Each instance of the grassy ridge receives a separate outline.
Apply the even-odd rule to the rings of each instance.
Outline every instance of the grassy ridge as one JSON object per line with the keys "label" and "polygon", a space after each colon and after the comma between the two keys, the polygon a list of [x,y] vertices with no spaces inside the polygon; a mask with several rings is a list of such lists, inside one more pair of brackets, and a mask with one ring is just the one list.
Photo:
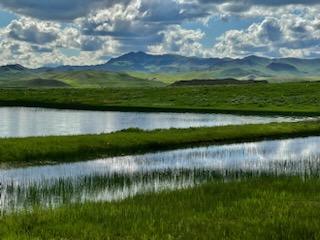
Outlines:
{"label": "grassy ridge", "polygon": [[109,72],[88,70],[78,71],[54,72],[38,73],[34,73],[30,71],[16,72],[11,72],[8,74],[0,73],[0,87],[23,88],[44,88],[69,87],[91,88],[104,87],[125,87],[123,88],[132,87],[157,87],[164,86],[167,85],[159,81],[152,81],[138,78],[130,76],[124,73]]}
{"label": "grassy ridge", "polygon": [[238,85],[183,87],[139,88],[116,88],[94,89],[18,89],[4,89],[0,90],[0,105],[34,106],[61,108],[108,110],[147,111],[174,111],[227,112],[250,113],[283,114],[320,115],[320,83],[287,83],[285,84],[249,85]]}
{"label": "grassy ridge", "polygon": [[81,160],[106,156],[112,156],[143,153],[160,150],[172,149],[209,144],[251,141],[266,139],[282,138],[313,135],[320,135],[320,121],[314,121],[312,122],[286,123],[259,124],[235,126],[228,126],[207,128],[174,129],[164,130],[144,131],[137,129],[131,129],[119,132],[109,134],[93,135],[71,136],[46,137],[16,138],[0,139],[0,163],[10,162],[25,163],[29,162],[36,163],[44,161],[55,161],[59,162],[75,160]]}
{"label": "grassy ridge", "polygon": [[71,205],[52,210],[37,210],[32,213],[23,213],[5,216],[1,221],[0,228],[1,239],[138,239],[275,239],[320,239],[320,227],[319,220],[320,214],[319,195],[320,183],[319,179],[309,179],[305,181],[292,177],[261,177],[237,181],[232,181],[225,183],[219,180],[191,189],[142,195],[119,202],[109,203],[88,203]]}

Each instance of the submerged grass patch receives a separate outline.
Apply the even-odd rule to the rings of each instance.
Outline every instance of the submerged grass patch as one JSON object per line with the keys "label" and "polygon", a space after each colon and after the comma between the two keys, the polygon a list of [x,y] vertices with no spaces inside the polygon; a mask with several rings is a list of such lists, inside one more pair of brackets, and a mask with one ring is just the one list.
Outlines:
{"label": "submerged grass patch", "polygon": [[257,178],[248,178],[241,181],[233,181],[225,182],[217,180],[191,189],[180,190],[155,194],[144,194],[118,202],[108,203],[91,203],[73,204],[53,210],[46,210],[40,209],[27,213],[21,213],[4,216],[0,221],[0,236],[4,239],[269,239],[320,239],[320,226],[319,222],[320,212],[320,180],[311,178],[305,181],[295,177],[284,177],[275,178],[266,176]]}
{"label": "submerged grass patch", "polygon": [[137,129],[131,129],[109,134],[70,136],[36,137],[26,138],[16,138],[0,139],[0,163],[18,163],[25,164],[30,163],[35,164],[44,163],[48,161],[62,162],[76,160],[84,160],[102,157],[135,154],[197,146],[209,144],[218,144],[236,142],[254,141],[258,140],[320,135],[320,125],[319,121],[305,121],[307,122],[287,123],[255,124],[248,125],[205,128],[176,129],[162,130],[144,131]]}

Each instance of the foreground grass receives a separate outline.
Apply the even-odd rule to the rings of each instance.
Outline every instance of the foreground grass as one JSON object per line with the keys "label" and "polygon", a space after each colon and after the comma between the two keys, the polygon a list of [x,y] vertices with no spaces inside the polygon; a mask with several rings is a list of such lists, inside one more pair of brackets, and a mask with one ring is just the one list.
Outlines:
{"label": "foreground grass", "polygon": [[1,239],[139,239],[266,239],[320,239],[320,179],[309,179],[305,181],[292,177],[261,177],[259,178],[250,178],[240,181],[232,181],[225,183],[219,180],[191,189],[153,194],[145,194],[119,202],[107,203],[92,203],[76,204],[59,208],[54,210],[36,210],[31,213],[21,213],[5,216],[0,222],[0,233]]}
{"label": "foreground grass", "polygon": [[320,135],[320,121],[305,121],[307,122],[289,123],[258,124],[235,126],[229,126],[206,128],[174,129],[164,130],[144,131],[137,129],[130,129],[110,134],[69,136],[36,137],[26,138],[16,138],[0,139],[0,163],[12,162],[19,163],[44,163],[47,161],[53,161],[60,162],[76,160],[83,160],[108,156],[115,156],[141,153],[197,146],[208,144],[218,144],[236,142],[253,141],[270,139],[307,136],[316,135]]}
{"label": "foreground grass", "polygon": [[311,83],[287,83],[283,84],[243,85],[208,86],[186,87],[135,88],[116,88],[94,89],[0,89],[0,106],[31,106],[61,108],[132,111],[173,111],[208,112],[223,112],[265,114],[316,115],[320,115],[320,82]]}

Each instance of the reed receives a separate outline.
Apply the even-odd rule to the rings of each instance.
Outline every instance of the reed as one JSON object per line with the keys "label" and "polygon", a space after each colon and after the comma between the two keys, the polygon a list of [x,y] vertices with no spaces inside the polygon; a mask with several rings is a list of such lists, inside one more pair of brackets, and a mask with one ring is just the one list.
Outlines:
{"label": "reed", "polygon": [[319,239],[320,235],[319,216],[320,218],[319,197],[320,182],[318,178],[311,178],[304,181],[300,178],[287,176],[262,176],[254,177],[225,182],[216,180],[194,188],[178,190],[171,192],[164,191],[156,194],[146,193],[119,202],[77,203],[50,210],[36,209],[32,212],[23,212],[5,216],[1,219],[0,230],[0,236],[4,239],[139,239],[292,239]]}

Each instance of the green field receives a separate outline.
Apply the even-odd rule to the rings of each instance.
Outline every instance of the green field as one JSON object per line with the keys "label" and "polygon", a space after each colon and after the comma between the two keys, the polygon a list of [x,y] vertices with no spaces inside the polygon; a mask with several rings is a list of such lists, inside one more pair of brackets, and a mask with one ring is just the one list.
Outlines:
{"label": "green field", "polygon": [[320,83],[317,82],[313,83],[291,83],[279,84],[245,85],[202,86],[194,87],[168,87],[146,88],[110,88],[86,89],[0,89],[0,106],[32,106],[60,108],[88,109],[99,110],[143,111],[202,112],[226,112],[233,113],[266,114],[307,115],[320,115]]}

